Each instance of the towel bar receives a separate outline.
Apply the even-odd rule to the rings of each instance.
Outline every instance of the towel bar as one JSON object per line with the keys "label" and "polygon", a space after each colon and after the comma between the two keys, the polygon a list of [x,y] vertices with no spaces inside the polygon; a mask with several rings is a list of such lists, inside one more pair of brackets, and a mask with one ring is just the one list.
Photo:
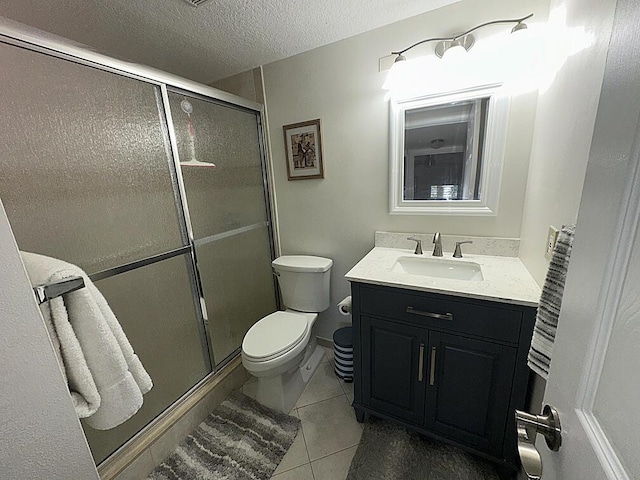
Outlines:
{"label": "towel bar", "polygon": [[53,283],[40,285],[33,287],[33,290],[39,305],[52,299],[79,289],[85,286],[83,277],[77,276],[75,277],[70,277],[62,281]]}

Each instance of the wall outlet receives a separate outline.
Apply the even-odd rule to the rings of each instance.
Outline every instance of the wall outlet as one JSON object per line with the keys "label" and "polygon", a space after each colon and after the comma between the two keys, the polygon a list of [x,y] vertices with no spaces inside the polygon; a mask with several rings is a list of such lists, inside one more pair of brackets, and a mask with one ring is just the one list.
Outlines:
{"label": "wall outlet", "polygon": [[549,226],[546,243],[545,250],[545,257],[550,260],[552,256],[553,251],[555,247],[559,231],[558,229],[553,226]]}

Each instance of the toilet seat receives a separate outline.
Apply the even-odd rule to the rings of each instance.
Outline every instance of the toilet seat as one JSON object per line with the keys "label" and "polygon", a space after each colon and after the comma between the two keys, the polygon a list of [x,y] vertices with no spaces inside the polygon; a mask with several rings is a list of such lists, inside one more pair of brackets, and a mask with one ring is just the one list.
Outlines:
{"label": "toilet seat", "polygon": [[307,318],[304,314],[282,311],[277,311],[263,318],[251,327],[243,339],[242,348],[243,355],[249,360],[255,362],[264,362],[280,356],[296,348],[305,338],[309,328]]}

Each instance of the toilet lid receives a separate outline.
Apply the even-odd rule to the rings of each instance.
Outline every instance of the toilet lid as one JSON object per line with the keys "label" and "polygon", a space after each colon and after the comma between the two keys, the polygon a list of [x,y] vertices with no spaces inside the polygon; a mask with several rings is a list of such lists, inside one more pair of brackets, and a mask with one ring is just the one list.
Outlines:
{"label": "toilet lid", "polygon": [[308,324],[306,316],[289,312],[278,311],[267,316],[260,320],[250,328],[244,338],[242,345],[243,353],[248,357],[259,359],[266,359],[277,355],[289,350],[299,344],[307,332]]}

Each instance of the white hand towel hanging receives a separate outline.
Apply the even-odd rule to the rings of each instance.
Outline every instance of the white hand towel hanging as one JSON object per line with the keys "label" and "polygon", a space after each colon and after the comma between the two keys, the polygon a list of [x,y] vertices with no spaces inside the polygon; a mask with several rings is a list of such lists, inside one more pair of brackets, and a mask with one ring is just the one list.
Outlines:
{"label": "white hand towel hanging", "polygon": [[61,363],[78,416],[85,419],[90,427],[101,430],[113,428],[133,416],[143,404],[143,397],[153,386],[151,379],[140,362],[115,316],[102,295],[91,281],[86,273],[76,266],[60,260],[28,252],[20,252],[32,284],[54,283],[73,276],[83,276],[86,287],[44,303],[41,307],[54,347]]}

